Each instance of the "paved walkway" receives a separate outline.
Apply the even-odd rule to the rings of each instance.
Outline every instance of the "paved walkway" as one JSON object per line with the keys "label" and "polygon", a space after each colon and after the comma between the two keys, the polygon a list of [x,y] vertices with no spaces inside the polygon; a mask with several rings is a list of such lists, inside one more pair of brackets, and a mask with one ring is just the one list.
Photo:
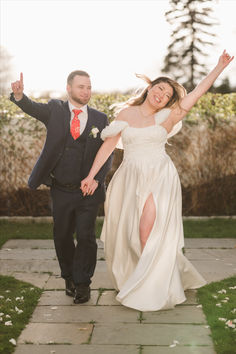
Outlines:
{"label": "paved walkway", "polygon": [[[102,243],[98,240],[98,261],[92,284],[91,300],[86,304],[74,305],[71,298],[66,296],[64,292],[64,282],[59,276],[59,269],[52,240],[9,240],[0,251],[0,274],[10,275],[44,289],[43,293],[30,321],[19,337],[15,353],[20,354],[140,354],[190,354],[213,354],[214,350],[210,336],[210,332],[201,308],[197,306],[196,291],[187,291],[187,301],[173,310],[154,312],[141,312],[121,306],[115,299],[115,294],[108,276],[105,263]],[[206,279],[208,281],[217,281],[236,274],[236,239],[185,239],[185,245],[186,255]]]}

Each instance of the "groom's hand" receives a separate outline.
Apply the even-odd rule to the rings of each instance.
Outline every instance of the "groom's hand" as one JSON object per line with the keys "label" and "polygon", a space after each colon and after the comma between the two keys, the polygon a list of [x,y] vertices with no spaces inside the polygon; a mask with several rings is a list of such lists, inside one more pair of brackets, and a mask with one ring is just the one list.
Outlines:
{"label": "groom's hand", "polygon": [[23,73],[20,73],[20,80],[16,81],[12,83],[11,84],[12,89],[14,96],[17,101],[22,99],[23,97],[24,84],[23,83]]}

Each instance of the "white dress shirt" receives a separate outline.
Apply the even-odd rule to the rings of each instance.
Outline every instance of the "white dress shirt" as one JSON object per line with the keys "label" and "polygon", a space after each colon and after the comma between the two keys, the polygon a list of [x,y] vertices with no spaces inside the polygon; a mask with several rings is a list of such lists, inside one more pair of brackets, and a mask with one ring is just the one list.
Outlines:
{"label": "white dress shirt", "polygon": [[71,113],[71,117],[70,124],[70,126],[74,117],[74,112],[71,110],[76,109],[78,110],[79,109],[83,111],[78,115],[78,119],[80,120],[80,135],[82,134],[85,129],[87,122],[88,118],[87,105],[85,105],[79,108],[74,106],[70,101],[68,101],[69,107]]}

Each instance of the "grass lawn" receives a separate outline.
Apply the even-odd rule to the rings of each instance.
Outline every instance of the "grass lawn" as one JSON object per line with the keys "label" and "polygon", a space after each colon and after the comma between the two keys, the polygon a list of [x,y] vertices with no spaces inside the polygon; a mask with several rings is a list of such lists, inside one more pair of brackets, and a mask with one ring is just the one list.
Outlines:
{"label": "grass lawn", "polygon": [[213,342],[214,342],[215,349],[217,354],[231,354],[236,353],[236,277],[231,277],[218,282],[211,283],[199,289],[197,293],[198,299],[201,304],[209,325],[211,329]]}
{"label": "grass lawn", "polygon": [[30,284],[17,280],[12,277],[6,276],[0,276],[0,354],[8,354],[12,353],[15,349],[15,345],[8,340],[16,341],[21,332],[29,321],[30,318],[41,294],[42,290]]}
{"label": "grass lawn", "polygon": [[236,238],[236,219],[219,219],[215,219],[197,220],[184,220],[183,224],[184,226],[184,232],[185,238]]}
{"label": "grass lawn", "polygon": [[[184,230],[185,238],[236,238],[236,219],[211,219],[207,220],[187,220],[183,222],[184,226]],[[53,225],[50,223],[32,223],[10,222],[3,220],[5,221],[0,221],[0,247],[9,239],[51,239],[53,231]],[[96,235],[98,239],[101,232],[103,221],[102,219],[97,219],[96,226]]]}

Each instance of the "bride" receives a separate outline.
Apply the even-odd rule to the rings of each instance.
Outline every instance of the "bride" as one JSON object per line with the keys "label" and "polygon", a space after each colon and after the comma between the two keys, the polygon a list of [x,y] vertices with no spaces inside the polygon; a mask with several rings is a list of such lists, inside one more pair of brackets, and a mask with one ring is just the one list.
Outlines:
{"label": "bride", "polygon": [[198,288],[207,283],[183,254],[184,240],[182,220],[182,210],[181,187],[177,171],[172,161],[165,151],[166,140],[181,130],[182,120],[197,101],[211,86],[223,70],[234,59],[224,51],[215,67],[199,84],[193,91],[187,94],[184,88],[176,82],[166,77],[158,78],[152,81],[146,77],[142,76],[148,83],[148,87],[144,89],[140,96],[129,100],[113,122],[100,133],[104,142],[97,154],[89,174],[80,184],[84,195],[91,195],[94,191],[94,181],[98,172],[112,152],[119,143],[121,137],[124,150],[124,157],[120,166],[114,175],[108,187],[105,205],[105,217],[101,237],[105,245],[105,255],[109,273],[115,288],[118,292],[116,299],[124,305],[142,311],[152,311],[172,308],[186,300],[184,290]]}

